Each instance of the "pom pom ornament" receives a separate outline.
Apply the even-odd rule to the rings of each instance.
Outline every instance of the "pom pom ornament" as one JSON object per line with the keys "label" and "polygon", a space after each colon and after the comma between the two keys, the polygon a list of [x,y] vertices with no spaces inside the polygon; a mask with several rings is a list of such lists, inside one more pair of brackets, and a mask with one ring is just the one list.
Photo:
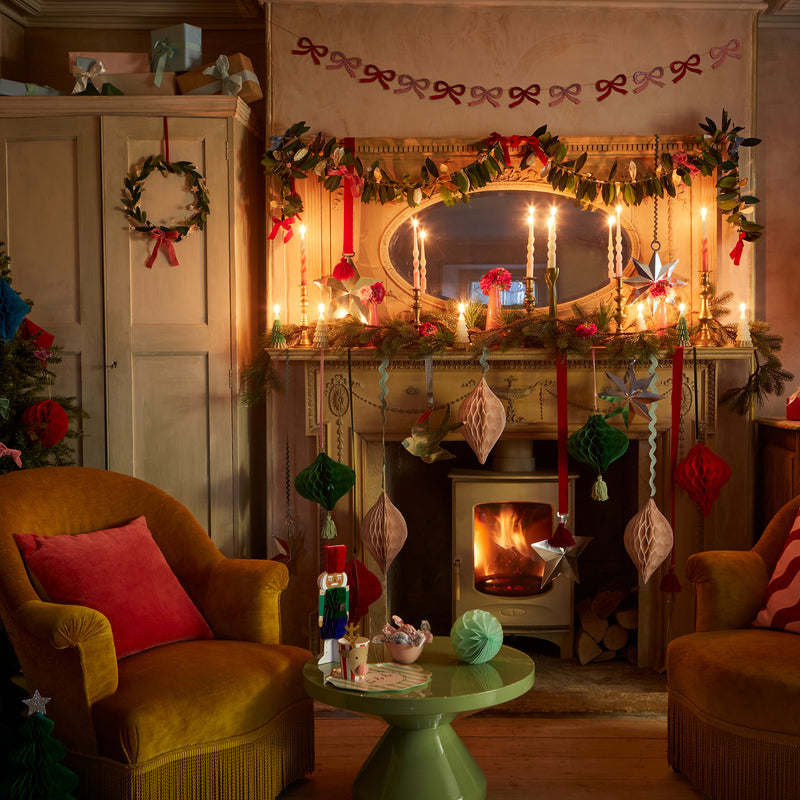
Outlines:
{"label": "pom pom ornament", "polygon": [[355,472],[351,468],[332,459],[324,451],[319,453],[314,462],[297,475],[294,482],[295,488],[302,497],[316,502],[329,512],[323,526],[322,534],[323,538],[334,538],[337,532],[330,513],[339,499],[352,489],[355,483]]}
{"label": "pom pom ornament", "polygon": [[452,648],[458,657],[469,664],[480,664],[491,660],[500,650],[503,640],[503,628],[495,616],[488,612],[480,609],[475,609],[466,612],[454,623],[450,632]]}
{"label": "pom pom ornament", "polygon": [[721,488],[727,483],[731,476],[731,469],[725,460],[715,454],[705,445],[697,442],[677,466],[674,475],[676,483],[688,492],[692,500],[699,504],[705,516],[710,513],[711,507],[719,496]]}
{"label": "pom pom ornament", "polygon": [[628,523],[625,529],[623,542],[627,552],[641,576],[643,583],[647,582],[655,571],[669,555],[673,545],[673,533],[669,522],[659,510],[652,496],[644,506]]}
{"label": "pom pom ornament", "polygon": [[56,402],[52,400],[46,400],[34,404],[24,411],[21,417],[21,423],[30,441],[38,441],[42,447],[50,447],[61,441],[68,431],[69,423],[66,411]]}
{"label": "pom pom ornament", "polygon": [[627,451],[629,444],[628,436],[622,431],[610,425],[600,413],[593,413],[580,429],[568,437],[567,448],[569,455],[579,461],[595,468],[599,474],[593,486],[591,494],[593,500],[604,501],[608,499],[607,487],[602,476],[610,464],[619,458]]}
{"label": "pom pom ornament", "polygon": [[393,505],[386,492],[382,491],[376,503],[367,511],[362,520],[360,531],[360,536],[362,544],[374,559],[384,574],[388,572],[389,567],[402,548],[407,538],[407,524],[400,511]]}
{"label": "pom pom ornament", "polygon": [[463,429],[464,437],[479,460],[484,465],[491,450],[504,431],[506,422],[506,415],[505,408],[502,402],[492,391],[483,376],[475,389],[464,399],[459,410],[459,418],[464,424]]}

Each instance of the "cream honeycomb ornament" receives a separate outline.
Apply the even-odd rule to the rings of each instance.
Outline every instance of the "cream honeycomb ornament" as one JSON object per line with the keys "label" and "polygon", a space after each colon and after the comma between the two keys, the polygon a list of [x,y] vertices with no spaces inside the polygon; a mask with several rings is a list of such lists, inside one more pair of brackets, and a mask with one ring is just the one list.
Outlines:
{"label": "cream honeycomb ornament", "polygon": [[463,401],[459,410],[459,418],[463,423],[464,437],[478,458],[481,464],[484,464],[491,450],[504,431],[506,420],[505,408],[502,402],[492,391],[483,376],[475,389]]}
{"label": "cream honeycomb ornament", "polygon": [[670,553],[673,545],[673,533],[670,523],[659,510],[652,496],[642,508],[628,523],[624,532],[624,546],[641,576],[642,580],[645,584]]}
{"label": "cream honeycomb ornament", "polygon": [[391,564],[402,548],[407,538],[407,524],[401,513],[393,504],[384,489],[376,502],[365,514],[362,520],[360,531],[361,540],[365,548],[375,560],[385,575]]}

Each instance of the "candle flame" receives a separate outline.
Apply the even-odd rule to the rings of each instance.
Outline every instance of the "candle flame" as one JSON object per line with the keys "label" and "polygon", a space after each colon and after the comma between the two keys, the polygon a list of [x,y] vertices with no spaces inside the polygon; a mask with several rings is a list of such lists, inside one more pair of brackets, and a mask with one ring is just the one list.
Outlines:
{"label": "candle flame", "polygon": [[685,305],[684,303],[680,303],[679,306],[679,311],[682,316],[684,313]]}
{"label": "candle flame", "polygon": [[424,240],[426,236],[426,234],[424,230],[420,230],[419,232],[419,236],[421,240]]}
{"label": "candle flame", "polygon": [[412,226],[416,229],[418,225],[418,222],[416,218],[412,218],[411,223],[412,221]]}
{"label": "candle flame", "polygon": [[742,302],[740,305],[740,309],[742,317],[744,318],[746,314],[746,303]]}
{"label": "candle flame", "polygon": [[701,217],[704,221],[705,219],[707,214],[707,210],[704,206],[700,211]]}
{"label": "candle flame", "polygon": [[611,215],[608,220],[609,227],[611,227],[616,223],[616,219],[615,216]]}
{"label": "candle flame", "polygon": [[618,205],[616,207],[616,213],[618,216],[621,215],[622,206]]}
{"label": "candle flame", "polygon": [[300,236],[304,238],[306,233],[306,226],[302,223],[299,228]]}
{"label": "candle flame", "polygon": [[274,313],[276,317],[279,316],[280,306],[277,304],[275,304],[274,307]]}
{"label": "candle flame", "polygon": [[319,310],[320,316],[324,316],[325,312],[325,304],[320,302],[319,306]]}
{"label": "candle flame", "polygon": [[465,310],[465,304],[463,303],[459,303],[458,308],[460,316],[461,315],[463,315]]}

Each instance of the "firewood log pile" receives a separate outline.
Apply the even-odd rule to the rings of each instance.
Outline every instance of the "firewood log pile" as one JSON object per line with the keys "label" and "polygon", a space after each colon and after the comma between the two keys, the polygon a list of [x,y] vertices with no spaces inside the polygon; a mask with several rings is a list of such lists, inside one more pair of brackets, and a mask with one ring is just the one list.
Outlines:
{"label": "firewood log pile", "polygon": [[607,588],[600,591],[592,597],[586,598],[576,605],[577,620],[576,629],[575,651],[580,664],[584,665],[618,658],[623,658],[635,665],[637,661],[638,593],[617,588]]}

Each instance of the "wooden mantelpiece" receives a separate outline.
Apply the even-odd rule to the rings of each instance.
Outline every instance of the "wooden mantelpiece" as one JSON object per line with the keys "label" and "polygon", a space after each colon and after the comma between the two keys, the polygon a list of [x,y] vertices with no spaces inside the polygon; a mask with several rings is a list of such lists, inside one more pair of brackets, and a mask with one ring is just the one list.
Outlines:
{"label": "wooden mantelpiece", "polygon": [[[316,634],[309,622],[320,551],[318,507],[298,496],[290,487],[295,475],[314,460],[321,442],[330,456],[354,467],[357,475],[356,489],[338,503],[333,514],[340,532],[337,542],[353,545],[355,524],[380,496],[384,441],[399,442],[408,436],[412,424],[427,407],[425,364],[420,360],[401,357],[389,361],[386,422],[383,426],[378,384],[380,359],[375,349],[361,348],[346,352],[325,351],[320,388],[320,350],[295,348],[288,351],[270,351],[279,380],[289,383],[287,395],[273,395],[269,476],[270,517],[273,535],[280,536],[285,527],[287,485],[290,508],[298,533],[292,570],[295,576],[286,604],[284,627]],[[752,366],[751,348],[697,348],[697,402],[695,406],[695,364],[689,350],[683,372],[681,458],[695,442],[695,421],[706,443],[734,467],[734,477],[707,519],[681,489],[676,496],[676,556],[679,576],[684,586],[683,564],[690,553],[721,546],[741,547],[751,540],[751,436],[743,435],[750,422],[718,407],[718,395],[726,388],[743,384]],[[551,440],[556,438],[555,356],[539,349],[490,352],[486,380],[508,410],[504,438]],[[690,629],[692,613],[691,591],[677,595],[674,609],[667,607],[658,589],[659,573],[640,589],[642,627],[650,632],[639,658],[647,666],[661,667],[666,639]],[[454,420],[460,404],[481,378],[482,368],[475,353],[454,351],[433,357],[434,424],[439,421],[449,403]],[[598,347],[593,372],[591,359],[569,360],[569,431],[577,430],[594,409],[594,380],[599,391],[610,385],[606,371],[623,378],[627,364],[611,365]],[[670,515],[669,442],[672,360],[663,358],[658,365],[652,389],[665,397],[655,409],[657,436],[656,500],[663,513]],[[637,418],[628,430],[639,462],[636,499],[639,508],[650,495],[650,461],[647,425]],[[638,378],[648,374],[647,365],[636,365]],[[598,411],[607,412],[612,406],[598,400]],[[366,555],[361,557],[379,575],[380,571]],[[462,438],[457,430],[442,443]],[[378,619],[394,611],[378,608]],[[320,433],[320,397],[322,401],[322,437]],[[610,422],[622,426],[620,416]],[[409,529],[409,537],[422,534]]]}

